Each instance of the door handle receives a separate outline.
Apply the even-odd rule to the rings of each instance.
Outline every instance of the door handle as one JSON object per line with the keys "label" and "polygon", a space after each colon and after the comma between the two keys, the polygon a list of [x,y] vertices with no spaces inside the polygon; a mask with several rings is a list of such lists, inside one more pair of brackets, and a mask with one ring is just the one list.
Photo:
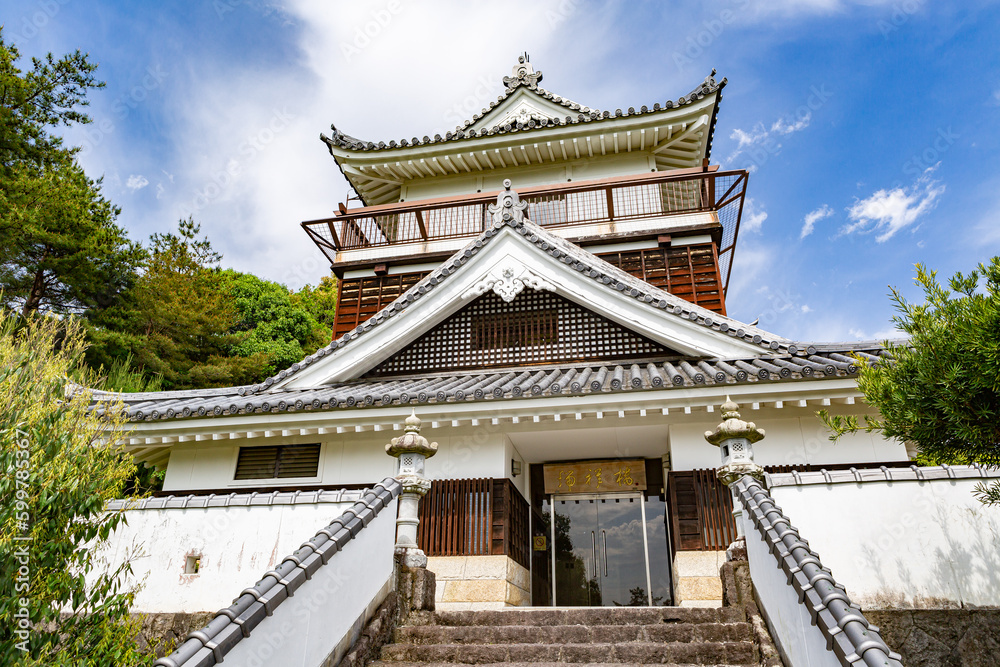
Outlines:
{"label": "door handle", "polygon": [[592,548],[593,552],[594,572],[594,578],[596,579],[599,574],[599,569],[597,553],[596,538],[596,532],[592,530]]}
{"label": "door handle", "polygon": [[606,531],[602,530],[603,545],[604,555],[604,576],[607,577],[608,575],[608,565],[607,546]]}

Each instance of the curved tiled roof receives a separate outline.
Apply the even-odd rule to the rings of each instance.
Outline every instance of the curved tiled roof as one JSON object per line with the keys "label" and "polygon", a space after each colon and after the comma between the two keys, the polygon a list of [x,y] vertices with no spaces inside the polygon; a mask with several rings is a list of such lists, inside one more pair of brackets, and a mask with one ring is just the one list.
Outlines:
{"label": "curved tiled roof", "polygon": [[[624,111],[620,108],[613,111],[601,111],[589,108],[556,95],[531,82],[523,81],[506,91],[490,104],[486,111],[487,114],[502,103],[519,88],[524,87],[544,98],[577,113],[544,121],[530,120],[526,123],[516,122],[493,128],[469,129],[486,114],[477,114],[451,132],[446,133],[443,138],[440,134],[429,137],[374,142],[361,140],[340,131],[332,124],[330,138],[321,133],[320,137],[331,149],[335,146],[342,149],[361,152],[387,150],[429,145],[453,141],[561,126],[603,121],[616,118],[652,114],[689,105],[725,87],[727,79],[717,82],[714,77],[715,69],[711,74],[687,95],[679,97],[676,101],[668,100],[663,104],[656,103],[650,108],[644,105],[637,111],[633,106]],[[710,154],[711,141],[710,130],[706,155]]]}
{"label": "curved tiled roof", "polygon": [[616,364],[583,364],[496,370],[468,371],[430,376],[394,377],[353,381],[306,389],[276,389],[249,395],[240,395],[235,387],[227,395],[160,398],[155,394],[121,395],[129,420],[149,421],[203,417],[409,405],[554,397],[567,394],[583,395],[646,391],[668,391],[673,389],[817,380],[852,377],[858,372],[854,355],[873,363],[886,354],[878,345],[869,344],[833,350],[807,346],[797,353],[725,360],[678,359],[651,361],[629,361]]}
{"label": "curved tiled roof", "polygon": [[230,606],[221,610],[204,628],[191,632],[186,640],[171,654],[154,662],[157,667],[209,667],[223,662],[225,655],[245,637],[249,637],[253,630],[283,602],[311,579],[319,568],[323,567],[399,494],[402,485],[394,478],[388,478],[363,493],[361,498],[341,515],[267,573],[253,586],[244,590]]}
{"label": "curved tiled roof", "polygon": [[723,334],[760,347],[762,353],[786,352],[794,355],[805,349],[808,345],[800,344],[701,307],[637,278],[574,244],[551,233],[527,219],[521,220],[512,217],[505,221],[491,221],[485,231],[394,301],[356,328],[312,354],[259,384],[243,389],[243,393],[255,393],[266,389],[344,347],[374,328],[387,322],[400,312],[414,304],[478,254],[504,226],[510,226],[541,250],[581,273],[612,290],[622,292],[653,308],[661,310]]}

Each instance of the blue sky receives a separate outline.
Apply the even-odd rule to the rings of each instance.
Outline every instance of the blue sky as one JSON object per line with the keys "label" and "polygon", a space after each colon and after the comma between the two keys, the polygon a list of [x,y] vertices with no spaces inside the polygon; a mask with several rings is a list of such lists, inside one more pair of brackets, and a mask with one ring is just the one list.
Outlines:
{"label": "blue sky", "polygon": [[834,341],[880,337],[891,334],[889,284],[916,298],[912,266],[919,261],[947,276],[1000,253],[1000,48],[1000,8],[992,2],[933,3],[928,0],[842,0],[594,3],[581,0],[484,2],[391,0],[368,2],[295,0],[281,4],[247,0],[141,3],[69,0],[0,0],[5,37],[28,55],[88,51],[107,87],[92,95],[92,125],[67,131],[68,141],[85,146],[80,160],[92,176],[104,175],[106,194],[123,208],[119,221],[137,241],[176,227],[176,220],[191,213],[224,256],[224,264],[296,287],[317,282],[328,269],[297,223],[330,214],[349,189],[318,137],[333,123],[351,135],[378,141],[445,132],[500,93],[517,55],[526,49],[549,90],[592,107],[610,110],[677,99],[714,69],[728,78],[714,139],[713,162],[753,171],[728,301],[731,315],[793,339]]}

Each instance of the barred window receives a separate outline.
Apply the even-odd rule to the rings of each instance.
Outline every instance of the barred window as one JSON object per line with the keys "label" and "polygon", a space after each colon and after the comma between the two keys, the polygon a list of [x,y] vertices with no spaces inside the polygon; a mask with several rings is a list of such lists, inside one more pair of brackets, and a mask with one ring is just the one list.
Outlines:
{"label": "barred window", "polygon": [[314,477],[318,474],[318,466],[320,450],[320,444],[240,447],[235,476],[235,480]]}
{"label": "barred window", "polygon": [[477,350],[526,347],[558,343],[559,339],[558,312],[553,309],[514,313],[496,313],[472,315],[472,338],[473,348]]}

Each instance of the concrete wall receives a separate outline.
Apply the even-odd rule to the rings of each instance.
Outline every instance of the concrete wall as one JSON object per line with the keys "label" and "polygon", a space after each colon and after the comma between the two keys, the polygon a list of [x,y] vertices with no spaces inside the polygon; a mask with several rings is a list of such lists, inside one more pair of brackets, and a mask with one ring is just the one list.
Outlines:
{"label": "concrete wall", "polygon": [[[787,667],[841,667],[841,663],[833,652],[827,650],[826,639],[819,627],[813,625],[807,606],[800,603],[796,591],[789,583],[777,560],[747,514],[743,512],[740,519],[747,546],[747,552],[754,588],[758,596],[772,636],[781,652]],[[802,531],[803,538],[809,539],[812,534]]]}
{"label": "concrete wall", "polygon": [[980,478],[919,481],[866,481],[862,483],[812,484],[773,487],[769,490],[775,500],[855,602],[864,608],[984,606],[1000,606],[1000,507],[983,506],[971,495]]}
{"label": "concrete wall", "polygon": [[[252,585],[265,573],[350,506],[351,502],[264,506],[129,510],[126,514],[127,522],[113,534],[108,547],[100,554],[108,563],[119,563],[129,559],[133,572],[130,583],[141,583],[142,587],[133,606],[134,612],[214,612],[228,605],[245,588]],[[187,556],[201,557],[198,574],[184,574]],[[394,507],[382,511],[386,516],[395,517]],[[377,522],[391,524],[392,520],[382,521],[381,513]]]}
{"label": "concrete wall", "polygon": [[[352,631],[363,627],[366,615],[371,615],[391,589],[394,563],[393,550],[397,502],[393,501],[324,566],[319,568],[310,580],[277,607],[272,615],[255,628],[249,638],[240,641],[225,658],[226,663],[248,667],[274,666],[289,667],[315,667],[326,664],[327,659],[333,654],[332,664],[337,664],[346,651]],[[282,558],[291,552],[284,552],[278,557]]]}

